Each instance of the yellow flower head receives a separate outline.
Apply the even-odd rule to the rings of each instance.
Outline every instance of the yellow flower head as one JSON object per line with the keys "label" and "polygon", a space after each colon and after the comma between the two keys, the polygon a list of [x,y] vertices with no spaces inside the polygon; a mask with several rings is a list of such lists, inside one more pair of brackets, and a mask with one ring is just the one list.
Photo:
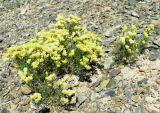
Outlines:
{"label": "yellow flower head", "polygon": [[61,97],[60,102],[63,104],[68,104],[69,100],[67,99],[69,98]]}
{"label": "yellow flower head", "polygon": [[32,95],[31,96],[32,101],[36,102],[34,103],[39,103],[42,98],[41,94],[39,93],[35,93]]}
{"label": "yellow flower head", "polygon": [[122,33],[126,32],[127,31],[127,27],[124,23],[122,26]]}
{"label": "yellow flower head", "polygon": [[75,51],[76,50],[72,49],[69,54],[69,57],[73,57],[75,55]]}

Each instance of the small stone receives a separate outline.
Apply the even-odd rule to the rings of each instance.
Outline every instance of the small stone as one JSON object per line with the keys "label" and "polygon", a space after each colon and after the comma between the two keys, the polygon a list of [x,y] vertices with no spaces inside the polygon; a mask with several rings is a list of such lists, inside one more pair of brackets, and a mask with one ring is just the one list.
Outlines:
{"label": "small stone", "polygon": [[145,98],[146,103],[147,102],[152,103],[156,102],[156,98],[155,98],[148,96]]}
{"label": "small stone", "polygon": [[133,97],[132,95],[132,101],[136,102],[137,104],[140,100],[142,98],[138,95],[134,95]]}
{"label": "small stone", "polygon": [[147,84],[148,79],[144,78],[146,79],[143,79],[137,82],[138,86],[143,86]]}
{"label": "small stone", "polygon": [[147,92],[145,88],[141,87],[139,87],[138,89],[137,87],[136,93],[138,94],[142,94]]}
{"label": "small stone", "polygon": [[83,103],[84,103],[87,98],[86,96],[82,95],[81,95],[77,97],[77,100],[76,107],[78,107]]}
{"label": "small stone", "polygon": [[29,104],[30,102],[30,98],[29,97],[25,97],[22,101],[22,105],[24,105],[24,106]]}
{"label": "small stone", "polygon": [[129,109],[125,109],[127,110],[124,110],[124,113],[132,113]]}
{"label": "small stone", "polygon": [[116,96],[116,92],[112,89],[110,89],[106,91],[105,94],[106,95],[110,96],[111,97],[115,97]]}
{"label": "small stone", "polygon": [[113,78],[117,76],[117,75],[121,73],[121,70],[119,69],[112,69],[109,73],[110,77]]}
{"label": "small stone", "polygon": [[96,99],[101,97],[102,96],[98,93],[93,92],[91,95],[91,101],[97,100]]}
{"label": "small stone", "polygon": [[0,44],[4,39],[4,38],[1,34],[0,37]]}
{"label": "small stone", "polygon": [[109,58],[104,61],[104,69],[109,69],[111,66],[113,62],[113,61],[112,57]]}
{"label": "small stone", "polygon": [[73,96],[71,99],[70,103],[73,104],[77,103],[76,102],[76,96]]}
{"label": "small stone", "polygon": [[105,88],[106,88],[110,80],[108,79],[109,80],[104,80],[100,83],[100,87],[104,89]]}
{"label": "small stone", "polygon": [[100,79],[98,77],[94,76],[92,77],[91,78],[91,85],[89,86],[95,87],[93,86],[98,86],[100,83]]}
{"label": "small stone", "polygon": [[160,47],[160,36],[156,39],[158,40],[153,41],[153,43]]}
{"label": "small stone", "polygon": [[133,94],[130,90],[129,92],[129,89],[125,88],[124,93],[126,97],[130,100],[131,100]]}
{"label": "small stone", "polygon": [[22,95],[23,94],[27,95],[30,94],[32,92],[31,88],[27,85],[23,85],[21,88]]}
{"label": "small stone", "polygon": [[5,108],[3,108],[1,112],[2,113],[9,113],[7,109]]}
{"label": "small stone", "polygon": [[139,17],[138,13],[133,11],[131,14],[131,16],[139,18]]}
{"label": "small stone", "polygon": [[50,113],[50,109],[48,107],[44,107],[37,113]]}
{"label": "small stone", "polygon": [[[79,77],[74,75],[71,76],[71,81],[69,83],[69,87],[74,87],[79,85]],[[69,76],[70,76],[70,75],[69,74]]]}
{"label": "small stone", "polygon": [[85,113],[85,112],[73,111],[69,112],[72,113]]}
{"label": "small stone", "polygon": [[98,93],[102,91],[103,89],[102,88],[98,86],[99,87],[95,87],[95,91]]}

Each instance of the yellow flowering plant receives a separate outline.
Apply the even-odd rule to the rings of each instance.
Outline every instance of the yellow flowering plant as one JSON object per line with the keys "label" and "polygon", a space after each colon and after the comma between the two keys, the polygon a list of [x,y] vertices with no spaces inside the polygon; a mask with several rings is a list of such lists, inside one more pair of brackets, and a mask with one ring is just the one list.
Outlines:
{"label": "yellow flowering plant", "polygon": [[[65,18],[59,15],[56,20],[55,26],[49,30],[42,30],[35,35],[31,40],[21,45],[16,45],[11,47],[7,49],[7,52],[5,56],[6,61],[13,61],[15,67],[20,71],[18,72],[21,83],[27,84],[33,88],[33,91],[40,93],[42,95],[42,99],[44,102],[45,95],[52,97],[50,98],[55,97],[53,100],[61,101],[62,104],[70,102],[66,98],[73,96],[76,91],[71,88],[69,88],[67,84],[69,80],[69,77],[61,76],[62,74],[66,73],[79,75],[80,77],[84,77],[87,70],[92,70],[93,65],[97,63],[104,53],[102,49],[101,42],[101,38],[94,33],[89,31],[85,28],[81,26],[80,22],[80,18],[73,16],[68,17],[70,18]],[[53,90],[49,90],[52,88]]]}
{"label": "yellow flowering plant", "polygon": [[140,54],[141,53],[142,53],[149,40],[149,37],[152,33],[154,29],[154,25],[153,24],[149,24],[145,30],[143,34],[141,39],[138,39],[137,34],[137,28],[136,26],[132,24],[130,27],[130,31],[128,30],[126,29],[128,29],[126,25],[124,24],[121,29],[122,35],[120,38],[120,40],[117,45],[116,47],[115,54],[115,60],[128,62],[128,63],[132,63],[132,62],[136,61],[136,60]]}

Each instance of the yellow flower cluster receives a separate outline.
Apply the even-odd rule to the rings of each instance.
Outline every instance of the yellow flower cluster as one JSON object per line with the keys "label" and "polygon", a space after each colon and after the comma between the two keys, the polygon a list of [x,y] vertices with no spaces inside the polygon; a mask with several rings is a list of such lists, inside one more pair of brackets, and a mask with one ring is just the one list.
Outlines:
{"label": "yellow flower cluster", "polygon": [[142,42],[141,40],[142,46],[145,46],[147,43],[149,39],[149,37],[152,33],[154,29],[154,25],[152,24],[150,24],[150,26],[149,24],[143,33]]}
{"label": "yellow flower cluster", "polygon": [[24,68],[22,69],[24,70],[19,70],[18,72],[21,83],[26,83],[26,84],[30,83],[33,79],[33,75],[28,73],[28,69],[26,67]]}
{"label": "yellow flower cluster", "polygon": [[127,51],[127,54],[132,54],[130,53],[135,52],[135,50],[137,46],[136,38],[137,34],[137,29],[135,25],[131,25],[131,31],[127,33],[126,34],[127,28],[126,24],[125,26],[124,24],[122,27],[122,32],[124,35],[121,39],[120,41],[122,45],[122,47],[123,45],[126,53]]}
{"label": "yellow flower cluster", "polygon": [[[59,15],[56,20],[55,26],[48,31],[46,30],[42,30],[35,35],[30,41],[21,45],[16,45],[11,47],[7,49],[7,52],[5,56],[6,61],[12,61],[16,64],[14,66],[21,70],[19,72],[20,81],[26,84],[33,83],[29,85],[35,88],[32,89],[37,89],[36,91],[40,91],[37,87],[43,88],[36,84],[40,84],[47,85],[46,89],[47,88],[52,88],[52,86],[55,86],[61,90],[62,96],[61,100],[63,104],[68,103],[70,97],[75,94],[75,89],[69,88],[68,83],[70,80],[70,76],[64,76],[62,79],[59,75],[64,72],[80,75],[81,71],[87,70],[91,70],[94,63],[99,61],[100,57],[104,55],[101,44],[101,38],[94,33],[90,32],[85,28],[82,27],[80,23],[80,18],[73,16],[68,17],[70,18],[65,18]],[[36,93],[32,97],[36,104],[41,98],[41,95]],[[30,82],[33,80],[34,78],[34,82]],[[42,92],[40,92],[43,96]]]}
{"label": "yellow flower cluster", "polygon": [[39,103],[42,98],[41,94],[39,93],[33,93],[35,94],[31,95],[31,100],[36,103]]}
{"label": "yellow flower cluster", "polygon": [[122,59],[124,58],[130,60],[135,61],[139,54],[143,51],[144,47],[148,42],[149,38],[148,40],[149,35],[151,35],[151,33],[152,33],[154,29],[154,25],[152,24],[148,25],[146,29],[143,34],[142,38],[140,39],[137,38],[137,28],[136,26],[132,24],[131,27],[130,31],[127,31],[127,27],[126,25],[122,25],[122,27],[121,31],[123,36],[120,38],[120,42],[117,47],[116,55],[117,59],[116,57],[117,61],[118,59]]}
{"label": "yellow flower cluster", "polygon": [[53,73],[49,75],[48,74],[47,72],[46,75],[45,79],[47,82],[48,87],[52,87],[53,85],[53,80],[57,77],[55,73]]}
{"label": "yellow flower cluster", "polygon": [[70,75],[65,75],[65,76],[57,81],[56,80],[55,86],[61,89],[61,92],[63,96],[61,97],[60,102],[63,104],[68,104],[69,100],[69,98],[75,94],[76,93],[76,89],[72,87],[71,87],[68,85],[71,80],[72,79],[68,76]]}

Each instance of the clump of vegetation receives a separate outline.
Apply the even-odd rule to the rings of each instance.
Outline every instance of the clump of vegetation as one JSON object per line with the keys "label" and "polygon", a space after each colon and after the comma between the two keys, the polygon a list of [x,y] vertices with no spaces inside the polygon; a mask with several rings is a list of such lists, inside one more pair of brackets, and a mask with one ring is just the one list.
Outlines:
{"label": "clump of vegetation", "polygon": [[70,100],[70,97],[74,95],[76,91],[74,87],[70,87],[68,84],[71,80],[70,76],[61,76],[66,73],[71,74],[75,74],[83,77],[85,76],[84,72],[87,70],[93,70],[92,66],[98,62],[100,57],[105,53],[102,51],[102,47],[100,44],[101,38],[94,33],[90,32],[85,28],[81,27],[80,18],[73,16],[68,17],[70,18],[65,18],[62,16],[58,16],[56,20],[57,21],[53,29],[48,30],[50,31],[43,30],[38,33],[28,42],[21,45],[16,45],[7,49],[7,52],[5,56],[5,59],[10,62],[13,61],[15,67],[20,71],[18,71],[20,82],[23,84],[27,84],[33,88],[34,93],[31,97],[34,102],[37,103],[41,101],[41,99],[44,101],[52,101],[52,103],[64,104],[68,104]]}
{"label": "clump of vegetation", "polygon": [[115,60],[129,62],[127,63],[131,63],[135,61],[136,61],[136,60],[140,54],[141,53],[143,52],[145,47],[148,43],[149,39],[149,37],[152,33],[154,29],[154,25],[152,24],[150,24],[150,26],[149,24],[143,33],[142,37],[140,38],[142,39],[138,39],[137,34],[137,27],[135,25],[131,25],[130,30],[131,31],[127,30],[127,26],[126,25],[122,25],[122,30],[121,28],[122,36],[120,39],[120,40],[117,45],[115,53]]}

